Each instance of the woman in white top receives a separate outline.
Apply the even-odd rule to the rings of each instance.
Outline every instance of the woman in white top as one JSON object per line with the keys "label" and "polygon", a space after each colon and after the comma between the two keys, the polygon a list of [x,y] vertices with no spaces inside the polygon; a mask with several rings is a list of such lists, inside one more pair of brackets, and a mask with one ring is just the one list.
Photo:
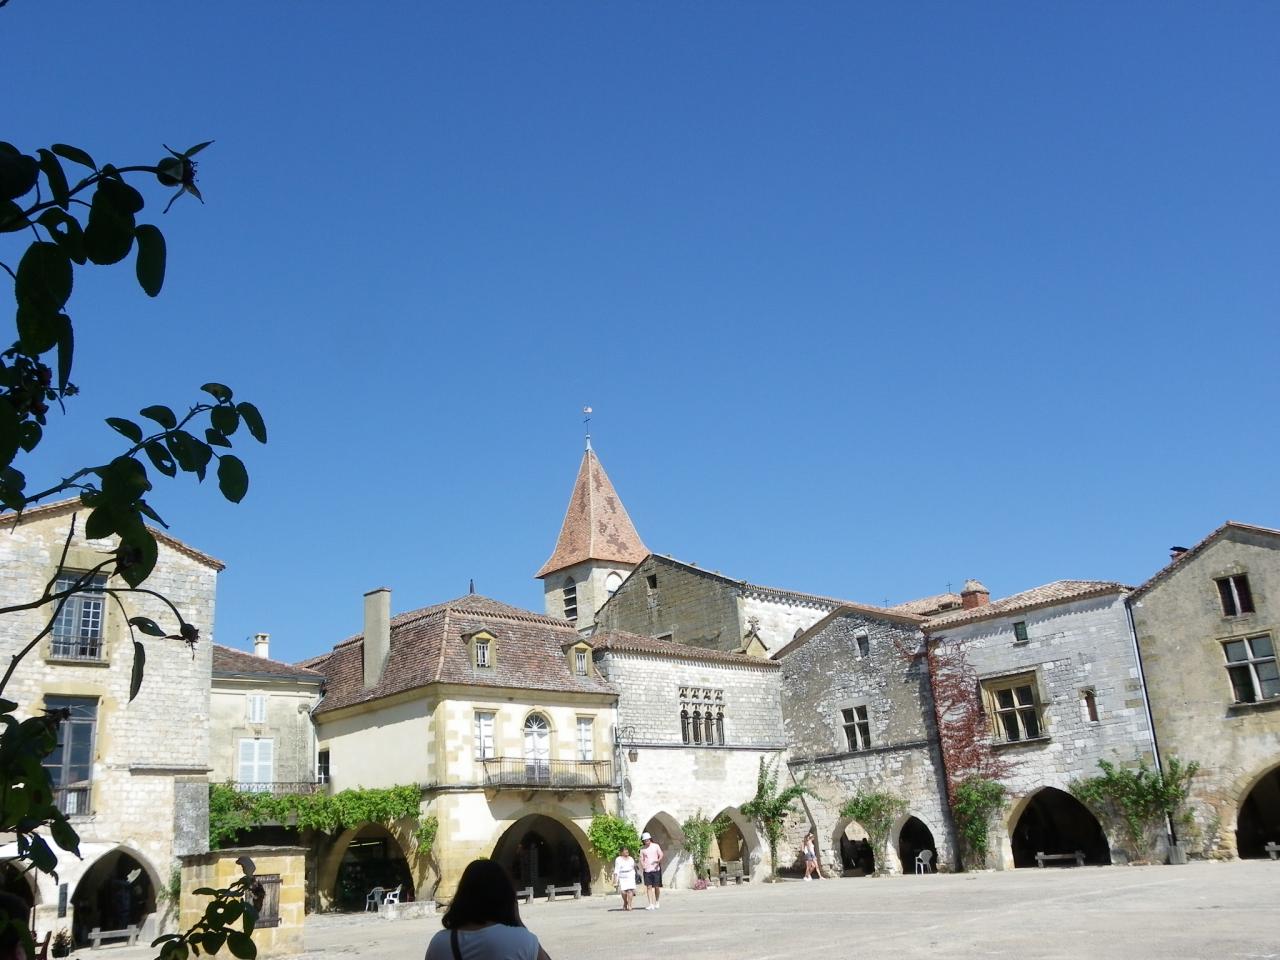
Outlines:
{"label": "woman in white top", "polygon": [[622,896],[623,908],[626,912],[631,910],[636,887],[636,865],[627,847],[623,845],[618,856],[615,860],[613,872],[613,879]]}
{"label": "woman in white top", "polygon": [[465,868],[454,897],[442,920],[443,929],[434,935],[428,945],[425,960],[550,960],[537,939],[521,922],[514,888],[504,869],[494,861],[479,858]]}

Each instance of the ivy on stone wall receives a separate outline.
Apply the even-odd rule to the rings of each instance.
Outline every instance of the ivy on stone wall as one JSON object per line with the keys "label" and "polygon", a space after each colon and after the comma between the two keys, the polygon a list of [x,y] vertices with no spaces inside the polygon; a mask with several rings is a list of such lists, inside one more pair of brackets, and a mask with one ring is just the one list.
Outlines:
{"label": "ivy on stone wall", "polygon": [[1006,790],[1000,782],[975,775],[960,782],[952,790],[952,814],[962,848],[961,853],[965,865],[980,868],[985,866],[989,843],[991,819],[1003,802]]}
{"label": "ivy on stone wall", "polygon": [[860,824],[867,833],[875,855],[874,875],[881,876],[887,855],[888,845],[894,823],[907,809],[907,801],[892,793],[880,791],[857,792],[839,809],[840,816],[851,818]]}
{"label": "ivy on stone wall", "polygon": [[1158,836],[1164,832],[1167,817],[1177,826],[1189,826],[1192,818],[1186,807],[1192,780],[1200,768],[1198,762],[1183,763],[1175,757],[1170,759],[1163,770],[1152,770],[1143,762],[1135,769],[1120,767],[1105,760],[1097,761],[1102,775],[1071,781],[1070,788],[1072,794],[1112,827],[1113,836],[1117,826],[1126,839],[1130,859],[1146,861],[1152,856]]}
{"label": "ivy on stone wall", "polygon": [[[385,789],[347,789],[334,794],[273,794],[266,792],[241,792],[226,784],[210,785],[210,845],[213,850],[234,843],[239,834],[261,824],[276,823],[295,825],[300,829],[312,829],[329,832],[356,827],[365,823],[391,824],[400,819],[419,819],[421,791],[416,785],[399,785]],[[427,835],[421,833],[428,823],[422,821],[414,830],[419,849],[425,856],[434,840],[434,831],[430,831],[429,840],[424,851],[422,842]]]}

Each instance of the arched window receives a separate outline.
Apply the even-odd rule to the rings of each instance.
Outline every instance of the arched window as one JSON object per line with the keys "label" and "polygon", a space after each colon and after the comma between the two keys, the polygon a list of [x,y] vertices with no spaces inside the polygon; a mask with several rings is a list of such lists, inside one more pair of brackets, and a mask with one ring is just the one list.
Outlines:
{"label": "arched window", "polygon": [[702,720],[701,710],[695,709],[692,718],[692,728],[693,742],[696,744],[701,744]]}
{"label": "arched window", "polygon": [[718,710],[716,718],[716,727],[718,744],[725,745],[724,724],[724,719],[723,710]]}
{"label": "arched window", "polygon": [[1091,689],[1085,689],[1083,692],[1083,702],[1085,707],[1087,718],[1089,722],[1098,722],[1099,718],[1095,691]]}
{"label": "arched window", "polygon": [[680,715],[681,720],[682,736],[683,742],[688,745],[691,741],[690,716],[687,709],[682,709]]}
{"label": "arched window", "polygon": [[704,718],[705,728],[705,743],[708,745],[714,745],[716,741],[715,738],[715,719],[710,707],[705,714]]}
{"label": "arched window", "polygon": [[605,579],[605,589],[608,597],[612,597],[623,581],[621,575],[615,572],[610,572]]}
{"label": "arched window", "polygon": [[577,596],[576,583],[571,577],[564,580],[563,590],[564,618],[568,620],[577,620]]}
{"label": "arched window", "polygon": [[531,714],[524,722],[524,745],[527,777],[530,782],[536,783],[550,781],[550,726],[548,720],[540,714]]}

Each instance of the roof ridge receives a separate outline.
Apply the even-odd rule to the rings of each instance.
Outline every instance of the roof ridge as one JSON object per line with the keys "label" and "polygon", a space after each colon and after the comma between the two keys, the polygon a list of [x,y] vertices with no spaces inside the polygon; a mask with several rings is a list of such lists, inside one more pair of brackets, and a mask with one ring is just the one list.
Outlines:
{"label": "roof ridge", "polygon": [[450,635],[449,626],[451,608],[446,607],[442,614],[444,614],[439,646],[436,668],[433,678],[433,682],[439,682],[441,678],[445,661],[446,650]]}
{"label": "roof ridge", "polygon": [[1239,521],[1227,520],[1214,529],[1194,545],[1176,556],[1159,569],[1149,578],[1133,590],[1130,597],[1131,600],[1143,595],[1158,583],[1164,580],[1183,564],[1199,554],[1221,535],[1230,528],[1280,537],[1280,530]]}

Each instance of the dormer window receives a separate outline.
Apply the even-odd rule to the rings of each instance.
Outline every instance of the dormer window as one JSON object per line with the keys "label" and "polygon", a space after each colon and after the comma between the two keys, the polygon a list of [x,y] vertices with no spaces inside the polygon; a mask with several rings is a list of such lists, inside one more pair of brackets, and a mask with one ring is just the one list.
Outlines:
{"label": "dormer window", "polygon": [[475,660],[477,668],[488,668],[491,666],[490,655],[490,642],[487,640],[477,640],[475,646]]}
{"label": "dormer window", "polygon": [[575,651],[575,673],[579,676],[587,676],[587,652],[585,648],[580,648]]}
{"label": "dormer window", "polygon": [[469,639],[469,643],[471,659],[474,668],[486,670],[493,668],[495,662],[496,642],[494,637],[486,631],[474,634]]}

